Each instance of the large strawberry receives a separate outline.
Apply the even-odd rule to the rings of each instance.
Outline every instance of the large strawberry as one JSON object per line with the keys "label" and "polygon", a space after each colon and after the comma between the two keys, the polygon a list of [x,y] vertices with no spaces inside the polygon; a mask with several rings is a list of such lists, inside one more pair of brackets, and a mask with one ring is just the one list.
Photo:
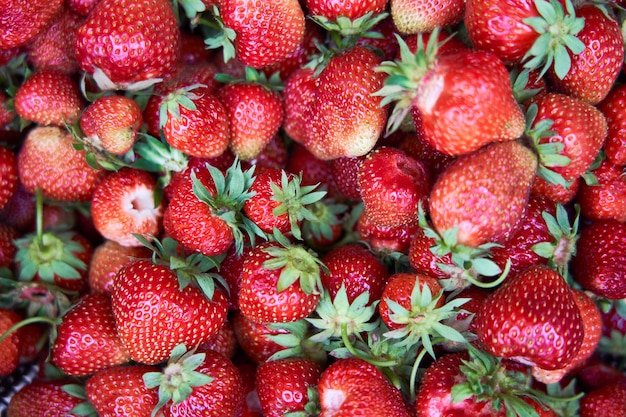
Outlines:
{"label": "large strawberry", "polygon": [[479,310],[475,318],[476,333],[480,342],[486,351],[496,356],[508,358],[543,369],[551,370],[565,367],[575,358],[582,344],[584,336],[584,327],[581,315],[571,290],[561,275],[546,266],[534,265],[508,277],[504,284],[491,294]]}
{"label": "large strawberry", "polygon": [[517,139],[524,131],[524,116],[513,95],[507,70],[502,61],[495,54],[477,50],[463,49],[443,54],[437,54],[438,36],[430,36],[426,46],[421,38],[416,52],[412,53],[406,43],[400,37],[400,59],[383,63],[379,70],[389,74],[384,87],[377,94],[385,97],[382,104],[395,103],[387,128],[388,132],[396,131],[404,121],[410,111],[413,115],[414,124],[420,127],[426,141],[438,151],[454,156],[472,152],[489,143]]}
{"label": "large strawberry", "polygon": [[0,10],[0,30],[3,34],[0,43],[0,49],[6,50],[24,45],[34,38],[46,28],[57,16],[60,12],[63,6],[63,0],[48,0],[36,3],[24,3],[17,0],[3,0]]}
{"label": "large strawberry", "polygon": [[434,227],[440,234],[456,227],[456,239],[459,244],[475,247],[488,242],[498,242],[510,234],[522,215],[529,197],[531,184],[536,172],[537,164],[536,155],[529,149],[514,140],[490,145],[475,152],[463,156],[455,161],[439,176],[431,191],[429,210]]}
{"label": "large strawberry", "polygon": [[75,49],[78,62],[82,70],[96,78],[104,88],[127,87],[136,82],[155,82],[155,79],[165,77],[173,70],[179,55],[180,41],[180,32],[172,4],[166,0],[121,1],[115,0],[105,0],[98,3],[77,31]]}
{"label": "large strawberry", "polygon": [[88,376],[101,369],[126,363],[131,359],[117,333],[111,303],[111,298],[104,294],[88,294],[76,303],[63,317],[61,322],[56,329],[56,335],[51,351],[51,361],[67,375],[76,376]]}
{"label": "large strawberry", "polygon": [[205,342],[218,332],[223,325],[228,310],[227,299],[222,290],[217,288],[209,271],[215,262],[198,254],[182,259],[175,254],[176,244],[168,238],[162,244],[156,241],[154,260],[137,260],[123,267],[116,276],[113,283],[112,304],[116,325],[119,335],[133,360],[141,363],[154,364],[165,361],[170,355],[173,348],[181,343],[192,346]]}

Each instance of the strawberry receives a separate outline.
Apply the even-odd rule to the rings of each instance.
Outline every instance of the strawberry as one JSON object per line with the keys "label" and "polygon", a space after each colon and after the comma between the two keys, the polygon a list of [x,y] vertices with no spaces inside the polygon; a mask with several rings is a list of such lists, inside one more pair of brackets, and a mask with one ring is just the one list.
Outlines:
{"label": "strawberry", "polygon": [[147,83],[154,83],[158,78],[167,76],[174,68],[179,56],[180,40],[180,32],[171,2],[163,0],[121,1],[113,0],[99,1],[83,24],[78,29],[76,36],[75,50],[78,62],[82,70],[94,77],[102,87],[115,88],[131,88],[134,83],[142,82],[142,87]]}
{"label": "strawberry", "polygon": [[352,303],[358,296],[365,292],[369,292],[369,305],[380,299],[384,288],[389,278],[389,273],[383,263],[365,247],[356,243],[350,243],[330,249],[320,260],[327,268],[322,271],[321,278],[322,285],[328,292],[330,297],[334,299],[341,287],[344,285],[348,301]]}
{"label": "strawberry", "polygon": [[365,156],[355,156],[353,157],[342,157],[331,160],[330,165],[337,187],[342,194],[346,197],[353,200],[361,200],[360,188],[358,178],[358,173]]}
{"label": "strawberry", "polygon": [[36,70],[48,69],[70,74],[78,73],[79,67],[76,58],[74,47],[77,29],[82,23],[84,18],[67,7],[64,7],[57,18],[31,41],[26,47],[28,55],[28,59]]}
{"label": "strawberry", "polygon": [[4,208],[14,193],[17,188],[19,181],[18,177],[17,160],[15,153],[9,148],[4,146],[0,146],[0,211]]}
{"label": "strawberry", "polygon": [[460,22],[463,18],[465,10],[465,1],[457,0],[448,0],[444,3],[434,2],[431,0],[390,0],[391,15],[396,26],[401,33],[406,34],[415,34],[423,32],[431,32],[436,28],[444,28],[452,26]]}
{"label": "strawberry", "polygon": [[224,0],[219,2],[219,11],[215,7],[213,13],[217,12],[217,21],[223,32],[215,38],[209,38],[205,40],[209,48],[215,48],[223,46],[224,60],[226,62],[235,57],[245,65],[255,68],[259,68],[276,63],[284,59],[294,52],[301,43],[304,35],[305,17],[302,8],[297,0],[282,0],[270,3],[251,3],[241,0]]}
{"label": "strawberry", "polygon": [[620,299],[626,297],[626,283],[622,259],[624,255],[623,249],[626,244],[626,224],[611,220],[598,220],[583,228],[576,245],[577,251],[571,262],[571,271],[575,280],[584,288],[599,296],[611,299]]}
{"label": "strawberry", "polygon": [[7,411],[7,415],[13,417],[42,417],[47,416],[62,417],[77,417],[81,415],[74,411],[75,408],[84,404],[84,399],[76,397],[65,391],[65,387],[73,382],[69,379],[53,380],[47,380],[37,379],[27,384],[21,389],[10,399]]}
{"label": "strawberry", "polygon": [[286,170],[289,172],[302,175],[302,185],[314,185],[319,184],[319,188],[327,191],[329,197],[338,195],[338,192],[329,161],[323,160],[316,157],[303,145],[298,143],[294,143],[291,148],[290,153],[290,157],[287,163]]}
{"label": "strawberry", "polygon": [[401,138],[397,147],[403,151],[409,156],[421,162],[424,166],[433,182],[455,158],[435,150],[423,137],[419,132],[406,132],[398,131],[388,137],[400,134]]}
{"label": "strawberry", "polygon": [[249,319],[239,311],[235,311],[232,317],[233,328],[239,346],[242,352],[252,361],[257,365],[266,361],[276,353],[283,350],[285,347],[272,340],[272,337],[279,337],[282,335],[290,336],[289,331],[283,328],[277,329],[268,324],[258,323]]}
{"label": "strawberry", "polygon": [[301,245],[291,244],[282,234],[275,234],[277,242],[260,243],[250,251],[244,262],[243,270],[241,274],[241,284],[239,296],[239,309],[247,318],[260,323],[280,323],[297,321],[308,316],[315,308],[320,298],[321,289],[320,274],[321,266],[318,258]]}
{"label": "strawberry", "polygon": [[99,0],[67,0],[66,3],[67,7],[76,13],[82,16],[88,16],[94,8],[98,1]]}
{"label": "strawberry", "polygon": [[555,183],[545,179],[538,175],[535,178],[532,185],[531,194],[540,196],[551,200],[556,203],[565,205],[573,201],[577,194],[583,180],[582,177],[575,178],[571,183],[568,182],[564,184]]}
{"label": "strawberry", "polygon": [[117,273],[122,267],[131,262],[136,258],[148,258],[152,255],[149,249],[143,246],[123,246],[112,240],[106,239],[95,247],[89,266],[88,275],[89,287],[92,292],[110,294],[111,292],[114,278]]}
{"label": "strawberry", "polygon": [[101,96],[87,106],[80,118],[80,126],[83,132],[88,137],[84,140],[93,146],[101,147],[108,152],[117,155],[122,155],[129,151],[135,142],[140,128],[143,122],[141,109],[135,100],[121,95]]}
{"label": "strawberry", "polygon": [[6,337],[0,343],[0,352],[2,352],[2,359],[0,362],[0,376],[6,377],[15,371],[18,366],[20,357],[21,332],[17,330],[5,336],[6,332],[21,321],[22,319],[21,315],[12,310],[4,308],[0,308],[0,335]]}
{"label": "strawberry", "polygon": [[83,101],[77,84],[69,75],[53,70],[43,69],[36,72],[20,85],[16,92],[14,101],[15,111],[21,118],[32,121],[41,125],[51,125],[62,126],[66,123],[72,125],[79,119],[83,106]]}
{"label": "strawberry", "polygon": [[322,16],[328,20],[335,21],[340,17],[344,17],[353,20],[362,17],[367,14],[377,14],[383,12],[387,4],[387,0],[370,0],[362,2],[353,0],[341,3],[325,0],[306,0],[305,5],[310,14],[314,16]]}
{"label": "strawberry", "polygon": [[547,181],[568,187],[571,181],[582,175],[590,168],[602,146],[607,135],[607,122],[601,111],[592,105],[574,97],[556,93],[550,93],[541,95],[532,100],[527,113],[528,125],[527,134],[539,155],[539,166],[538,175]]}
{"label": "strawberry", "polygon": [[144,374],[143,378],[146,385],[149,389],[159,387],[159,402],[153,413],[154,416],[157,410],[163,406],[163,414],[167,417],[195,416],[202,417],[236,416],[242,408],[244,397],[241,377],[237,368],[229,359],[217,352],[210,350],[187,351],[183,344],[173,350],[172,355],[162,372],[151,372]]}
{"label": "strawberry", "polygon": [[431,190],[429,210],[434,227],[440,233],[457,227],[456,239],[459,244],[475,247],[488,242],[499,242],[508,236],[521,217],[528,200],[532,181],[535,175],[537,164],[536,158],[532,151],[516,141],[509,141],[490,145],[475,152],[458,158],[440,175]]}
{"label": "strawberry", "polygon": [[272,91],[269,82],[252,69],[247,69],[245,81],[234,81],[220,88],[217,92],[217,96],[226,109],[230,134],[229,148],[241,160],[248,161],[257,157],[278,132],[283,120],[284,112],[281,99],[276,91]]}
{"label": "strawberry", "polygon": [[[317,407],[315,389],[322,371],[321,366],[312,360],[304,358],[287,358],[263,362],[258,367],[255,378],[257,390],[264,417],[281,417],[288,413],[310,411]],[[312,390],[315,394],[314,398],[310,398]]]}
{"label": "strawberry", "polygon": [[582,5],[576,9],[576,17],[584,19],[584,26],[581,31],[576,34],[576,38],[584,44],[584,50],[580,53],[571,55],[571,67],[565,76],[557,75],[554,68],[547,73],[558,90],[566,94],[583,100],[592,104],[596,104],[605,98],[622,71],[624,56],[623,37],[617,20],[608,10],[592,5]]}
{"label": "strawberry", "polygon": [[265,168],[256,176],[249,190],[254,194],[243,203],[243,213],[264,232],[270,234],[276,229],[284,234],[291,234],[297,239],[302,239],[300,227],[304,220],[317,221],[316,217],[310,209],[313,204],[321,199],[327,193],[323,191],[314,191],[316,186],[301,186],[301,176],[296,176],[275,168]]}
{"label": "strawberry", "polygon": [[155,372],[159,369],[151,365],[133,364],[128,366],[116,366],[100,370],[87,379],[86,386],[86,394],[89,401],[100,416],[120,417],[124,416],[149,417],[159,401],[157,389],[146,387],[143,380],[143,375],[149,372]]}
{"label": "strawberry", "polygon": [[[153,260],[137,260],[123,267],[114,278],[112,295],[112,305],[116,325],[119,335],[134,361],[149,364],[161,363],[168,358],[173,348],[181,343],[192,346],[205,342],[218,333],[225,320],[228,309],[227,298],[220,289],[216,289],[212,277],[207,272],[215,263],[197,253],[183,259],[176,255],[176,243],[169,238],[162,244],[156,241],[153,248],[155,255]],[[154,303],[154,294],[158,294],[158,303]],[[152,305],[147,312],[146,305]]]}
{"label": "strawberry", "polygon": [[261,152],[256,156],[258,157],[246,162],[259,167],[268,167],[272,168],[285,169],[289,155],[289,149],[284,139],[281,135],[277,135],[272,138]]}
{"label": "strawberry", "polygon": [[63,0],[47,0],[41,3],[31,4],[22,3],[16,0],[8,0],[3,3],[2,12],[0,16],[0,20],[2,23],[0,27],[3,34],[0,44],[0,49],[9,49],[21,46],[33,39],[40,33],[50,24],[51,24],[63,7]]}
{"label": "strawberry", "polygon": [[[419,126],[426,141],[439,152],[455,156],[472,152],[492,142],[501,142],[518,138],[524,131],[524,117],[514,97],[506,68],[501,60],[491,53],[476,50],[462,49],[443,54],[437,54],[438,36],[429,36],[427,45],[421,40],[416,52],[412,53],[406,43],[400,37],[400,60],[384,62],[378,70],[388,74],[384,88],[375,93],[384,97],[383,104],[392,102],[396,103],[390,117],[387,129],[388,133],[397,130],[411,110],[412,115],[415,126]],[[473,116],[459,118],[459,114]],[[463,85],[462,90],[453,87]]]}
{"label": "strawberry", "polygon": [[612,385],[599,388],[587,393],[580,401],[580,417],[590,417],[598,415],[602,415],[608,417],[614,417],[623,416],[626,412],[626,386],[622,385]]}
{"label": "strawberry", "polygon": [[11,267],[13,263],[15,255],[17,251],[17,247],[15,246],[14,241],[19,238],[20,234],[15,228],[7,224],[0,222],[0,268],[7,267]]}
{"label": "strawberry", "polygon": [[213,337],[203,344],[199,345],[198,349],[201,351],[211,350],[219,353],[232,360],[238,352],[239,347],[237,341],[232,323],[226,319],[223,325],[218,332]]}
{"label": "strawberry", "polygon": [[319,398],[321,409],[320,417],[340,416],[356,416],[365,412],[371,417],[409,417],[409,413],[405,407],[400,391],[389,383],[385,376],[378,368],[361,359],[353,358],[339,359],[327,367],[322,373],[318,384]]}
{"label": "strawberry", "polygon": [[132,235],[136,234],[158,235],[162,227],[162,217],[165,205],[162,201],[155,205],[156,181],[148,172],[132,168],[125,168],[107,175],[95,188],[91,202],[91,213],[95,227],[103,237],[125,246],[141,246],[140,242]]}
{"label": "strawberry", "polygon": [[384,74],[378,73],[375,69],[381,62],[377,55],[365,47],[356,46],[338,55],[332,57],[319,76],[310,111],[311,116],[306,122],[306,134],[303,142],[307,149],[319,159],[329,160],[344,156],[358,156],[367,154],[374,146],[382,132],[387,121],[387,107],[382,105],[382,99],[371,94],[383,88]]}
{"label": "strawberry", "polygon": [[582,183],[576,197],[576,201],[580,206],[581,212],[584,217],[589,220],[596,220],[613,219],[623,223],[626,222],[626,177],[624,176],[623,167],[614,165],[610,160],[606,159],[600,163],[600,165],[591,171],[596,178],[597,183],[590,185],[585,182]]}
{"label": "strawberry", "polygon": [[73,146],[74,142],[70,133],[58,127],[38,127],[29,131],[18,154],[18,170],[20,181],[28,192],[34,194],[37,188],[41,189],[44,197],[58,201],[70,201],[85,202],[90,200],[97,184],[107,173],[102,170],[93,169],[85,160],[85,151],[77,151]]}
{"label": "strawberry", "polygon": [[228,114],[225,107],[213,93],[206,87],[196,84],[177,89],[167,95],[160,104],[160,126],[167,142],[174,148],[193,156],[204,158],[212,158],[220,155],[227,149],[230,139],[230,129],[228,123]]}
{"label": "strawberry", "polygon": [[363,212],[358,218],[356,227],[359,235],[359,239],[367,243],[375,253],[381,256],[394,253],[408,253],[413,237],[418,232],[419,226],[417,222],[413,221],[396,226],[381,226],[375,223]]}
{"label": "strawberry", "polygon": [[283,129],[291,139],[298,143],[304,143],[307,133],[307,123],[311,116],[311,112],[315,97],[315,92],[319,83],[319,78],[314,77],[314,70],[304,67],[295,70],[289,75],[285,82],[283,93],[284,109],[285,112],[283,124]]}
{"label": "strawberry", "polygon": [[117,334],[114,317],[111,305],[111,298],[104,294],[88,294],[79,300],[63,317],[56,329],[56,335],[51,350],[51,361],[67,375],[76,376],[88,376],[101,369],[126,363],[130,361],[130,357]]}
{"label": "strawberry", "polygon": [[431,182],[426,170],[420,162],[408,156],[398,149],[387,147],[381,147],[369,153],[362,163],[358,173],[359,188],[366,215],[370,221],[377,225],[385,227],[392,227],[413,222],[417,217],[419,201],[427,200],[430,192]]}
{"label": "strawberry", "polygon": [[626,165],[626,152],[624,130],[626,127],[626,114],[623,109],[625,108],[624,104],[626,99],[626,86],[620,85],[615,85],[608,94],[605,99],[596,106],[605,116],[608,127],[608,133],[603,148],[607,159],[616,165]]}
{"label": "strawberry", "polygon": [[562,276],[550,268],[540,265],[533,265],[507,278],[503,285],[497,288],[486,300],[474,319],[478,339],[486,351],[493,355],[513,360],[547,370],[559,369],[565,367],[576,357],[584,338],[584,324],[573,294]]}

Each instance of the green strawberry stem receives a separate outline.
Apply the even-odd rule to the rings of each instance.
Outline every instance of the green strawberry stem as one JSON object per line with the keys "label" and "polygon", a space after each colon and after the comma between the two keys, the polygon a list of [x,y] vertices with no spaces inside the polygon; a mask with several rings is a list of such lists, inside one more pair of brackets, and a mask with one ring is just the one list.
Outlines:
{"label": "green strawberry stem", "polygon": [[39,316],[34,316],[36,317],[31,317],[24,319],[12,326],[3,333],[0,337],[0,344],[14,332],[27,325],[34,323],[44,323],[49,324],[54,327],[56,327],[58,323],[57,320],[52,319],[47,317]]}
{"label": "green strawberry stem", "polygon": [[43,193],[41,188],[37,187],[35,190],[36,214],[36,236],[35,238],[38,242],[40,246],[43,246]]}
{"label": "green strawberry stem", "polygon": [[376,359],[355,348],[355,347],[350,340],[349,333],[347,328],[349,324],[345,323],[341,327],[341,336],[344,346],[353,357],[361,359],[374,365],[380,368],[384,368],[391,367],[398,365],[400,363],[396,360],[392,360],[384,361]]}
{"label": "green strawberry stem", "polygon": [[[414,403],[416,398],[416,387],[417,373],[422,360],[427,352],[427,349],[423,348],[419,352],[411,368],[411,372],[409,380],[409,397],[412,403]],[[444,342],[447,340],[444,338],[436,338],[431,341],[435,344]]]}

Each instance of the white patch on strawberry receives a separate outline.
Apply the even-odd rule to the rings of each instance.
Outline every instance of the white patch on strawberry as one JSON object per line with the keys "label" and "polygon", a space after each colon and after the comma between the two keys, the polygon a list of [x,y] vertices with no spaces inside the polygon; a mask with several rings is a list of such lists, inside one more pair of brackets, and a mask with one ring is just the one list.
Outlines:
{"label": "white patch on strawberry", "polygon": [[324,391],[323,399],[321,399],[322,403],[322,409],[326,411],[328,416],[334,415],[338,411],[339,411],[343,404],[346,400],[346,395],[344,391],[336,389],[328,389]]}
{"label": "white patch on strawberry", "polygon": [[416,97],[416,101],[415,103],[422,113],[427,114],[431,114],[432,110],[436,104],[444,89],[444,74],[435,74],[431,72],[420,82],[419,92]]}

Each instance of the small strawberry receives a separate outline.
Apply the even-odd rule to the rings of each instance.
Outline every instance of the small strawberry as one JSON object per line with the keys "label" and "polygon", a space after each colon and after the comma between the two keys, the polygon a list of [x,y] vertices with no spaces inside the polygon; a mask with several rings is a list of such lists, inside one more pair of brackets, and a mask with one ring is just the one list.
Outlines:
{"label": "small strawberry", "polygon": [[419,201],[427,200],[431,189],[431,181],[425,168],[421,163],[397,149],[388,147],[381,147],[370,152],[360,165],[358,176],[360,194],[364,204],[365,214],[371,222],[384,227],[392,227],[414,222],[417,217]]}
{"label": "small strawberry", "polygon": [[19,181],[18,177],[17,160],[15,153],[9,148],[4,146],[0,146],[0,211],[4,208],[14,193],[17,188]]}
{"label": "small strawberry", "polygon": [[51,125],[62,126],[66,123],[71,125],[78,121],[83,107],[83,100],[77,83],[67,74],[52,70],[43,69],[36,72],[20,85],[15,93],[14,104],[16,113],[22,118],[43,125]]}
{"label": "small strawberry", "polygon": [[267,361],[259,365],[255,377],[258,394],[264,417],[282,417],[286,413],[305,412],[313,413],[318,406],[316,402],[317,398],[316,386],[322,371],[321,366],[312,360],[304,358],[287,358]]}
{"label": "small strawberry", "polygon": [[79,27],[76,37],[75,50],[78,62],[82,70],[91,75],[99,82],[101,89],[132,88],[132,84],[140,83],[141,87],[154,82],[172,72],[179,56],[180,32],[171,2],[163,0],[121,1],[113,0],[99,1],[83,24]]}
{"label": "small strawberry", "polygon": [[619,417],[626,414],[626,386],[622,385],[610,385],[588,392],[580,401],[580,417],[590,417],[600,415],[608,417]]}
{"label": "small strawberry", "polygon": [[118,171],[111,173],[98,183],[91,199],[91,212],[95,228],[104,237],[125,246],[141,246],[141,243],[132,235],[141,234],[156,236],[160,233],[162,226],[162,218],[165,205],[163,201],[156,204],[155,199],[156,187],[156,181],[147,171],[131,168],[124,168]]}
{"label": "small strawberry", "polygon": [[87,106],[80,118],[80,126],[86,137],[85,141],[93,146],[101,147],[108,152],[117,155],[122,155],[129,151],[135,142],[139,129],[143,123],[141,109],[135,100],[121,95],[110,95],[100,97]]}
{"label": "small strawberry", "polygon": [[521,217],[528,200],[531,186],[537,167],[536,155],[529,149],[514,140],[490,145],[475,152],[462,156],[448,166],[435,183],[431,190],[429,211],[434,227],[440,234],[456,227],[457,243],[474,247],[489,242],[499,242],[509,235]]}
{"label": "small strawberry", "polygon": [[89,287],[92,292],[110,294],[111,292],[114,278],[118,271],[124,266],[137,258],[149,258],[151,254],[150,250],[143,246],[123,246],[112,240],[106,239],[95,247],[91,259],[89,266],[88,275]]}
{"label": "small strawberry", "polygon": [[[225,320],[228,309],[227,298],[221,289],[215,288],[214,277],[209,271],[216,265],[216,261],[196,253],[184,258],[176,253],[176,242],[168,238],[162,244],[155,240],[152,246],[145,241],[154,252],[152,260],[139,259],[123,267],[114,278],[112,295],[112,305],[116,325],[119,335],[134,361],[149,364],[155,364],[166,360],[174,347],[182,343],[191,346],[205,342],[219,332]],[[151,305],[150,309],[145,311],[146,305]],[[158,293],[158,300],[153,297]]]}
{"label": "small strawberry", "polygon": [[315,308],[319,301],[322,288],[320,277],[321,266],[318,258],[304,247],[299,245],[290,243],[285,236],[278,232],[274,234],[277,241],[260,244],[253,248],[245,259],[242,273],[239,300],[240,311],[251,320],[262,323],[280,323],[297,321],[308,316]]}
{"label": "small strawberry", "polygon": [[90,200],[97,184],[108,173],[93,168],[86,162],[85,151],[77,151],[73,146],[74,142],[71,134],[58,127],[53,126],[47,127],[38,126],[29,131],[18,154],[18,170],[20,181],[28,192],[34,194],[37,188],[41,189],[44,197],[57,201],[69,201],[84,202]]}
{"label": "small strawberry", "polygon": [[47,27],[57,17],[63,6],[63,0],[47,0],[40,3],[30,4],[22,3],[16,0],[9,0],[4,2],[0,18],[1,24],[0,28],[3,34],[0,44],[0,50],[9,49],[24,45],[33,39]]}
{"label": "small strawberry", "polygon": [[585,182],[582,183],[576,197],[576,202],[580,205],[581,213],[586,219],[594,221],[597,220],[612,219],[621,222],[626,222],[626,178],[623,167],[615,165],[606,158],[600,165],[591,171],[598,182],[590,185]]}
{"label": "small strawberry", "polygon": [[611,299],[621,299],[626,297],[626,275],[624,271],[625,264],[622,260],[624,256],[626,245],[626,224],[611,220],[599,220],[592,223],[583,228],[577,243],[577,254],[573,257],[570,269],[576,282],[586,289],[599,296]]}
{"label": "small strawberry", "polygon": [[622,85],[615,85],[608,94],[604,100],[596,106],[605,116],[608,127],[608,133],[603,148],[607,159],[616,165],[622,166],[626,164],[626,136],[624,133],[626,130],[626,113],[624,110],[626,107],[626,86]]}
{"label": "small strawberry", "polygon": [[86,382],[86,394],[89,401],[96,410],[99,416],[122,417],[128,416],[145,417],[150,417],[158,402],[158,390],[154,388],[146,388],[143,379],[143,375],[149,372],[155,372],[159,369],[151,365],[136,364],[125,366],[115,366],[101,370],[93,374]]}
{"label": "small strawberry", "polygon": [[90,408],[84,401],[84,399],[74,396],[66,391],[66,387],[72,383],[70,379],[52,380],[47,380],[37,379],[27,384],[21,389],[10,399],[7,411],[7,415],[11,417],[77,417],[83,415],[94,415],[92,414],[80,414],[75,410],[78,406],[85,410]]}
{"label": "small strawberry", "polygon": [[63,317],[60,323],[56,328],[56,335],[51,350],[51,361],[67,375],[76,376],[88,376],[101,369],[126,363],[130,361],[129,354],[123,345],[117,333],[110,297],[104,294],[88,294],[78,301]]}
{"label": "small strawberry", "polygon": [[561,275],[546,266],[534,265],[516,274],[509,276],[502,286],[498,287],[486,300],[474,319],[478,339],[486,351],[493,355],[510,359],[547,370],[559,369],[565,367],[576,357],[584,338],[584,324],[578,307],[571,290]]}
{"label": "small strawberry", "polygon": [[395,24],[399,31],[404,34],[412,34],[432,32],[436,28],[444,28],[452,26],[458,23],[463,19],[465,10],[465,1],[459,0],[447,0],[445,3],[435,2],[431,0],[390,0],[391,15]]}

